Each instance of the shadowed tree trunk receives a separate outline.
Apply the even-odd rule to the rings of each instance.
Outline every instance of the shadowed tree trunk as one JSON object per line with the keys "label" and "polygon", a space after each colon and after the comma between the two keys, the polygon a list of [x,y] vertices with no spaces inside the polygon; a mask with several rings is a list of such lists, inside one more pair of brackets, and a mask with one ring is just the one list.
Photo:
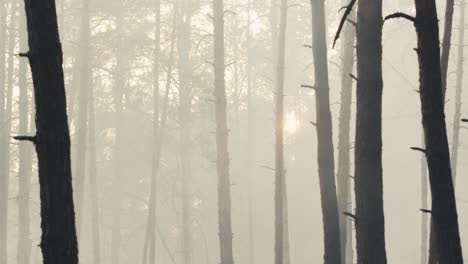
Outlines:
{"label": "shadowed tree trunk", "polygon": [[[352,263],[347,253],[349,247],[352,251],[352,237],[348,235],[348,229],[352,228],[350,220],[341,212],[352,211],[352,204],[350,198],[350,152],[351,146],[350,137],[351,109],[353,80],[349,74],[353,73],[354,63],[354,48],[356,28],[351,24],[347,24],[345,29],[342,45],[342,59],[341,86],[341,99],[339,124],[338,161],[337,177],[340,224],[340,246],[342,259],[341,264]],[[355,21],[354,11],[349,17],[350,20]]]}
{"label": "shadowed tree trunk", "polygon": [[220,252],[220,264],[234,264],[232,245],[231,208],[231,197],[229,169],[228,137],[227,116],[227,109],[225,85],[225,62],[224,39],[224,9],[223,0],[213,0],[214,39],[214,91],[215,105],[216,127],[217,174],[218,176],[218,213]]}
{"label": "shadowed tree trunk", "polygon": [[75,195],[74,195],[76,207],[77,218],[76,222],[77,226],[78,239],[80,240],[83,215],[83,202],[86,171],[86,158],[88,134],[88,109],[89,91],[91,70],[90,69],[89,43],[90,35],[90,0],[82,0],[80,34],[80,38],[79,42],[80,48],[78,60],[79,74],[78,114],[76,127],[77,131],[77,142],[75,174]]}
{"label": "shadowed tree trunk", "polygon": [[27,22],[29,50],[27,54],[31,68],[33,80],[36,110],[36,135],[32,137],[16,137],[20,139],[32,140],[35,144],[38,160],[41,206],[41,227],[42,231],[41,246],[44,264],[78,264],[78,253],[75,227],[70,155],[70,141],[66,110],[66,100],[62,64],[62,51],[58,33],[55,1],[51,0],[34,1],[30,0],[25,0],[25,6]]}
{"label": "shadowed tree trunk", "polygon": [[[26,142],[19,142],[19,160],[18,183],[18,233],[17,256],[17,264],[29,264],[31,256],[31,248],[32,242],[30,236],[30,201],[30,192],[32,168],[32,146]],[[20,59],[18,69],[19,104],[19,123],[18,132],[21,136],[26,134],[33,129],[31,127],[28,131],[29,119],[29,94],[28,96],[29,86],[27,80],[27,61],[23,59]],[[21,11],[18,18],[19,20],[19,47],[20,51],[25,51],[27,48],[26,24],[24,15]],[[19,3],[22,8],[24,4]]]}
{"label": "shadowed tree trunk", "polygon": [[383,88],[382,73],[382,17],[382,0],[358,0],[357,21],[357,91],[356,124],[355,155],[355,169],[356,225],[357,261],[361,264],[372,264],[376,263],[383,264],[387,263],[385,244],[385,230],[383,200],[382,165],[382,92]]}
{"label": "shadowed tree trunk", "polygon": [[458,47],[457,70],[456,88],[455,103],[455,110],[453,122],[452,134],[451,164],[453,179],[454,186],[456,186],[457,166],[458,161],[459,141],[460,126],[461,116],[461,100],[463,79],[464,61],[464,49],[465,21],[465,2],[460,0],[459,7],[459,17],[458,40]]}
{"label": "shadowed tree trunk", "polygon": [[418,40],[417,51],[419,64],[420,94],[423,127],[426,149],[420,149],[426,156],[428,168],[432,202],[431,219],[430,263],[451,264],[463,263],[462,251],[460,243],[458,220],[451,169],[444,110],[444,98],[442,86],[441,61],[440,57],[438,20],[435,0],[415,0],[416,10],[416,18],[398,12],[386,18],[401,17],[414,21]]}
{"label": "shadowed tree trunk", "polygon": [[[427,213],[422,213],[421,218],[421,260],[420,258],[421,264],[428,264],[428,221],[429,217]],[[428,209],[428,198],[427,200],[428,195],[427,190],[428,192],[427,173],[427,163],[424,155],[421,159],[421,205],[423,209]],[[422,134],[422,143],[424,146],[424,134]]]}
{"label": "shadowed tree trunk", "polygon": [[323,0],[311,0],[312,20],[312,41],[314,64],[315,90],[316,98],[316,118],[318,165],[321,200],[324,235],[324,263],[329,264],[337,264],[341,263],[340,237],[340,230],[334,170],[334,157],[332,135],[332,125],[329,94],[328,67],[325,18],[325,4]]}

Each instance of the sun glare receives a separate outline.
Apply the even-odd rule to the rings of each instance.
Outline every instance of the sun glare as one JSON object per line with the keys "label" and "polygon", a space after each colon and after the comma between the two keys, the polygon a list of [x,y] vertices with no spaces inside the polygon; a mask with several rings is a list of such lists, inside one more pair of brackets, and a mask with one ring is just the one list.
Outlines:
{"label": "sun glare", "polygon": [[298,129],[298,122],[296,118],[296,115],[294,111],[293,111],[287,114],[287,116],[285,126],[287,133],[292,134],[296,133]]}

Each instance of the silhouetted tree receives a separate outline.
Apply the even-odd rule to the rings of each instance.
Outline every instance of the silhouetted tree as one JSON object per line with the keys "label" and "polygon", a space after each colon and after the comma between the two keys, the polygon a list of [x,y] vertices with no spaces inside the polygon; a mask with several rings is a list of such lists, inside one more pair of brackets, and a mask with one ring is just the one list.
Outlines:
{"label": "silhouetted tree", "polygon": [[33,141],[35,145],[38,159],[40,193],[41,203],[41,226],[42,230],[41,247],[44,264],[60,264],[65,263],[78,264],[78,254],[75,225],[73,197],[71,180],[70,141],[66,110],[66,100],[62,64],[62,52],[57,25],[56,9],[54,0],[33,1],[25,0],[25,6],[27,21],[29,51],[21,56],[28,56],[32,72],[36,109],[36,133],[35,137],[19,136],[15,139]]}

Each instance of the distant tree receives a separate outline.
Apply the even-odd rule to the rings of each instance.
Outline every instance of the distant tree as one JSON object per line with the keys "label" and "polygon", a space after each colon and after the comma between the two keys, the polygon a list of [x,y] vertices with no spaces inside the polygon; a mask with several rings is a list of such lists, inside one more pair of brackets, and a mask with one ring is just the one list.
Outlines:
{"label": "distant tree", "polygon": [[330,89],[328,77],[328,66],[326,36],[325,7],[325,1],[321,0],[311,0],[312,20],[312,45],[314,64],[314,75],[315,81],[314,88],[316,96],[316,120],[317,142],[318,169],[321,199],[322,212],[324,235],[324,263],[329,264],[337,264],[341,263],[340,237],[340,231],[337,196],[336,190],[334,160],[334,153],[332,133],[332,122],[330,106]]}
{"label": "distant tree", "polygon": [[36,133],[35,137],[27,136],[16,136],[17,140],[29,140],[35,143],[38,161],[41,205],[41,226],[42,230],[41,247],[43,258],[43,263],[48,264],[78,264],[78,251],[75,226],[70,155],[70,141],[66,110],[66,100],[62,64],[62,50],[58,33],[55,0],[34,1],[25,0],[25,6],[27,21],[29,51],[21,55],[29,59],[33,79],[36,110]]}
{"label": "distant tree", "polygon": [[[339,124],[338,147],[337,179],[338,195],[339,212],[352,212],[352,207],[351,194],[350,190],[351,186],[350,167],[350,156],[351,144],[350,139],[351,109],[353,80],[351,76],[354,68],[354,49],[356,28],[349,22],[344,29],[344,36],[341,48],[342,60],[341,83],[341,98]],[[352,244],[352,236],[351,223],[345,214],[340,213],[340,246],[342,259],[341,264],[352,263],[353,259],[352,254],[353,249]],[[353,10],[348,19],[355,22],[355,13]]]}
{"label": "distant tree", "polygon": [[213,0],[214,44],[214,92],[215,106],[216,128],[216,142],[217,164],[218,186],[218,221],[219,225],[220,261],[221,264],[234,264],[233,256],[232,239],[231,210],[231,186],[229,172],[228,134],[227,119],[227,109],[225,83],[225,66],[224,33],[224,9],[223,0]]}

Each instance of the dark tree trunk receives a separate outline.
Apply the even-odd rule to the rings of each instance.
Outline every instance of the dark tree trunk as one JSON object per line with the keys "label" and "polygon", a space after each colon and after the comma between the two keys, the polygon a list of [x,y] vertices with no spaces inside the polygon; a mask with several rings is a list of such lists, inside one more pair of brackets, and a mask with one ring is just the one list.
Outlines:
{"label": "dark tree trunk", "polygon": [[383,87],[381,62],[382,58],[382,0],[358,0],[357,23],[357,93],[355,155],[355,169],[356,225],[357,259],[359,264],[387,264],[385,244],[385,232],[383,200],[382,165],[382,91]]}
{"label": "dark tree trunk", "polygon": [[326,39],[325,12],[325,4],[323,0],[311,0],[312,18],[312,40],[314,64],[315,87],[316,99],[316,114],[318,165],[321,199],[324,234],[324,263],[329,264],[337,264],[341,263],[340,237],[340,230],[334,170],[334,158],[332,132],[332,125],[329,93],[328,68]]}
{"label": "dark tree trunk", "polygon": [[[30,264],[31,248],[32,243],[30,235],[30,201],[29,203],[30,195],[31,178],[32,170],[32,146],[26,142],[19,142],[19,160],[18,183],[18,233],[17,256],[17,260],[18,264]],[[31,127],[28,131],[29,119],[29,86],[27,80],[27,61],[23,59],[19,60],[18,73],[19,99],[19,122],[18,133],[24,135],[31,131]],[[19,47],[20,51],[25,51],[27,47],[26,22],[22,12],[20,12],[19,19]],[[23,8],[25,6],[20,3]]]}
{"label": "dark tree trunk", "polygon": [[432,198],[431,227],[436,244],[437,252],[437,261],[441,264],[454,264],[463,263],[459,232],[457,212],[451,173],[449,151],[445,120],[440,57],[438,21],[435,1],[415,0],[416,8],[415,24],[418,40],[417,50],[419,63],[421,108],[422,112],[422,121],[424,129],[426,147],[425,152],[427,160]]}
{"label": "dark tree trunk", "polygon": [[214,93],[215,101],[216,131],[217,166],[218,182],[218,208],[219,230],[220,252],[220,264],[233,264],[232,236],[231,217],[231,197],[229,169],[228,137],[227,116],[227,110],[225,84],[225,62],[224,39],[224,9],[223,0],[213,0],[214,34],[214,81],[215,89]]}
{"label": "dark tree trunk", "polygon": [[[420,260],[421,264],[427,264],[428,258],[428,221],[429,217],[427,213],[422,213],[421,218],[421,258]],[[428,195],[427,190],[428,192],[427,171],[427,163],[424,155],[421,159],[421,205],[423,209],[428,209]],[[424,135],[422,135],[422,144],[424,144]]]}
{"label": "dark tree trunk", "polygon": [[25,6],[27,21],[29,49],[28,56],[32,72],[36,109],[36,135],[33,139],[35,144],[38,160],[41,207],[41,226],[42,230],[41,247],[44,264],[78,264],[78,254],[75,225],[70,156],[70,141],[66,110],[66,100],[62,64],[62,51],[58,33],[55,1],[51,0],[34,1],[30,0],[25,0]]}
{"label": "dark tree trunk", "polygon": [[441,69],[442,92],[443,98],[445,98],[447,82],[448,68],[448,64],[450,52],[451,44],[452,27],[454,8],[454,0],[446,0],[446,6],[444,24],[444,33],[442,41],[442,51],[440,59]]}
{"label": "dark tree trunk", "polygon": [[[337,178],[339,211],[340,221],[340,246],[342,259],[341,264],[352,263],[353,260],[348,258],[347,249],[351,248],[352,238],[348,236],[351,221],[342,213],[346,211],[351,212],[352,210],[350,195],[350,151],[351,147],[350,136],[351,112],[351,108],[353,81],[349,74],[353,73],[354,63],[354,49],[356,28],[347,23],[342,44],[342,56],[341,89],[341,99],[339,125],[338,160]],[[349,17],[350,20],[355,20],[354,11]]]}

